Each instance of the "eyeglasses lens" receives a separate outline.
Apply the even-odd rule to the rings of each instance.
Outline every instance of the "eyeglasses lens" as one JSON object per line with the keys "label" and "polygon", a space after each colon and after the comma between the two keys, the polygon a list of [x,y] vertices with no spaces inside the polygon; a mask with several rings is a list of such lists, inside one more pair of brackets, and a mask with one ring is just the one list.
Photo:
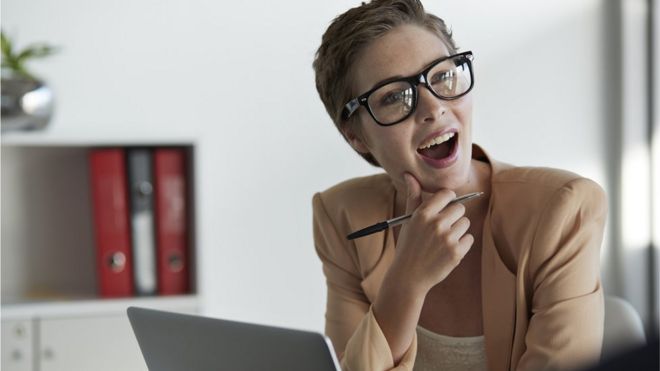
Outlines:
{"label": "eyeglasses lens", "polygon": [[395,122],[408,115],[412,110],[414,99],[414,91],[412,86],[409,82],[401,81],[397,81],[383,86],[372,93],[368,99],[368,104],[377,121],[385,124]]}
{"label": "eyeglasses lens", "polygon": [[469,61],[465,56],[458,56],[442,62],[434,66],[428,73],[427,78],[435,94],[442,98],[456,98],[466,93],[470,88],[472,84]]}
{"label": "eyeglasses lens", "polygon": [[[367,102],[372,113],[377,121],[386,125],[400,121],[410,114],[413,109],[415,89],[410,82],[402,81],[395,81],[379,88],[370,95]],[[467,92],[472,85],[469,61],[463,55],[445,60],[432,67],[425,76],[435,95],[440,98],[451,99],[459,97]]]}

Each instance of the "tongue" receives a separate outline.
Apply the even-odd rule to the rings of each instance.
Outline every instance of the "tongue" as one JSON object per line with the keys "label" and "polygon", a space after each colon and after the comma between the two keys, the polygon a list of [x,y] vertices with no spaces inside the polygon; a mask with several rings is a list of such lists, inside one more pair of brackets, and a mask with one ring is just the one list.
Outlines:
{"label": "tongue", "polygon": [[427,157],[435,159],[441,159],[449,156],[451,148],[449,143],[452,141],[448,141],[431,147],[426,149],[419,150],[419,153]]}

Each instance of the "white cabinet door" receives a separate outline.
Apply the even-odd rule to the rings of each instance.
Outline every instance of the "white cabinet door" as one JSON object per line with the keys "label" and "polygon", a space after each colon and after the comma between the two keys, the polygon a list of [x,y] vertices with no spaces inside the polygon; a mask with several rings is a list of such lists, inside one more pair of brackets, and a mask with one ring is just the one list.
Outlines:
{"label": "white cabinet door", "polygon": [[104,371],[124,370],[129,371],[145,371],[147,368],[127,317],[123,315],[102,317],[97,316],[60,319],[41,319],[40,324],[40,340],[39,353],[40,371],[85,371],[89,370]]}
{"label": "white cabinet door", "polygon": [[1,326],[2,326],[1,337],[1,369],[5,371],[32,371],[33,365],[33,353],[34,331],[31,320],[3,320]]}

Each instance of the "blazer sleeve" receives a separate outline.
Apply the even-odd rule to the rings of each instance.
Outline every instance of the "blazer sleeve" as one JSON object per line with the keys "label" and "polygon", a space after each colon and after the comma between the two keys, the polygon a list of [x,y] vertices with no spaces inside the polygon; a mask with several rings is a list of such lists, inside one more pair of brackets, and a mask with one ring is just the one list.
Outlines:
{"label": "blazer sleeve", "polygon": [[600,249],[607,212],[607,201],[605,192],[595,183],[583,177],[569,182],[555,192],[541,214],[531,247],[527,276],[532,291],[531,314],[525,339],[526,349],[519,359],[517,370],[562,370],[576,368],[599,360],[603,336],[604,312],[603,293],[600,277]]}
{"label": "blazer sleeve", "polygon": [[331,340],[344,370],[412,370],[416,354],[416,337],[399,364],[394,365],[390,347],[372,311],[370,303],[361,286],[361,277],[357,255],[339,232],[328,214],[321,195],[318,193],[313,196],[313,231],[316,251],[321,261],[326,279],[327,293],[325,333]]}

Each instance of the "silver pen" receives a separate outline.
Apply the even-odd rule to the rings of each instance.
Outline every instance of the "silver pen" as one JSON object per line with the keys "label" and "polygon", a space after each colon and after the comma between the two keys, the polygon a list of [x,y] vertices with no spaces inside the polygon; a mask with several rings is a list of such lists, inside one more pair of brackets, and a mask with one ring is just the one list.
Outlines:
{"label": "silver pen", "polygon": [[[412,214],[397,217],[381,222],[375,224],[351,233],[347,237],[348,240],[352,240],[361,237],[369,235],[386,229],[395,226],[405,223],[412,215]],[[469,200],[475,198],[482,196],[485,192],[474,192],[458,197],[448,203],[451,204],[458,202],[464,202]]]}

